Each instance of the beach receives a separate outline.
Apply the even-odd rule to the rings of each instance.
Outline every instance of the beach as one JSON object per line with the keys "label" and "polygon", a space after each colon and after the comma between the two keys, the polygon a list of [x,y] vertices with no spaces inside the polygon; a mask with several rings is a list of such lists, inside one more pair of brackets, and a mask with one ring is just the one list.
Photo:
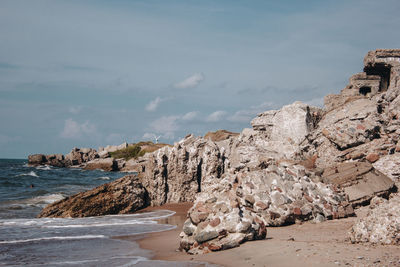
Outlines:
{"label": "beach", "polygon": [[[141,248],[151,250],[152,260],[175,261],[185,261],[206,262],[224,266],[353,266],[400,266],[400,248],[392,245],[382,246],[384,245],[352,244],[347,240],[347,231],[357,219],[357,217],[326,221],[321,223],[308,222],[280,227],[268,227],[267,239],[263,240],[247,242],[236,248],[202,255],[190,255],[178,250],[182,225],[186,217],[186,211],[191,207],[190,202],[181,204],[171,204],[159,207],[148,208],[148,211],[160,209],[166,209],[177,212],[173,216],[163,219],[161,223],[166,223],[176,225],[175,229],[162,232],[143,235],[138,242]],[[364,216],[368,207],[363,207],[355,211],[358,217]]]}

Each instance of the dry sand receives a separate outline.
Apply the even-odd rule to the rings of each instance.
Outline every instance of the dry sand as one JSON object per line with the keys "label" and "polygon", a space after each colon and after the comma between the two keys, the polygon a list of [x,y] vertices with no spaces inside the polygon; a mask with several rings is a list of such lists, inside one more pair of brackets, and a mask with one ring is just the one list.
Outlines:
{"label": "dry sand", "polygon": [[[183,203],[149,208],[144,211],[163,209],[173,210],[177,214],[159,222],[177,225],[176,229],[164,232],[148,234],[138,242],[141,247],[153,251],[153,259],[157,260],[178,261],[193,261],[213,263],[224,266],[400,266],[400,246],[373,246],[366,244],[352,244],[347,241],[347,231],[358,218],[350,218],[328,221],[321,223],[313,223],[309,222],[282,227],[269,227],[266,240],[246,242],[237,248],[203,255],[191,255],[178,251],[179,243],[179,237],[186,214],[191,205],[190,203]],[[364,216],[367,206],[356,211],[359,216]]]}

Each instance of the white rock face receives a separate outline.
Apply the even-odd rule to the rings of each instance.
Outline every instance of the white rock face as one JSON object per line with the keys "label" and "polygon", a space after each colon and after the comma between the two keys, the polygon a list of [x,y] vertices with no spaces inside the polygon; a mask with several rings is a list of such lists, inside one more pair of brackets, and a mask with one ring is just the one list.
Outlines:
{"label": "white rock face", "polygon": [[287,105],[278,110],[267,111],[258,115],[258,116],[250,122],[254,130],[263,131],[267,133],[269,141],[290,142],[288,143],[300,144],[314,127],[313,118],[316,114],[311,114],[314,112],[318,110],[318,109],[314,107],[312,108],[308,105],[300,102],[296,102],[290,105]]}
{"label": "white rock face", "polygon": [[393,154],[391,155],[387,155],[382,157],[372,165],[375,167],[375,168],[383,173],[394,181],[399,188],[400,184],[400,154]]}
{"label": "white rock face", "polygon": [[376,244],[391,244],[400,245],[400,195],[396,194],[388,201],[384,199],[376,197],[370,202],[375,204],[371,204],[370,209],[366,217],[359,220],[351,229],[349,233],[352,242],[368,242]]}

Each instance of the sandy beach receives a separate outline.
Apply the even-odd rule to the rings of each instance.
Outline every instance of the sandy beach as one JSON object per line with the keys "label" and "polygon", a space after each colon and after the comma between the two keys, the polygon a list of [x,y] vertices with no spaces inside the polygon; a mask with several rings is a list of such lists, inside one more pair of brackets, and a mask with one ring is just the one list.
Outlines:
{"label": "sandy beach", "polygon": [[[177,228],[169,231],[145,235],[138,241],[141,248],[151,250],[153,259],[171,261],[190,261],[207,262],[225,266],[400,266],[400,247],[392,246],[374,246],[366,244],[352,244],[347,241],[347,231],[357,219],[356,217],[327,221],[317,224],[310,222],[282,227],[269,227],[266,240],[247,242],[237,248],[200,255],[190,255],[179,251],[179,237],[187,210],[191,207],[191,203],[184,203],[180,204],[171,204],[160,207],[151,207],[143,211],[162,209],[174,210],[177,214],[159,222],[176,225]],[[367,206],[357,210],[357,216],[364,216]]]}

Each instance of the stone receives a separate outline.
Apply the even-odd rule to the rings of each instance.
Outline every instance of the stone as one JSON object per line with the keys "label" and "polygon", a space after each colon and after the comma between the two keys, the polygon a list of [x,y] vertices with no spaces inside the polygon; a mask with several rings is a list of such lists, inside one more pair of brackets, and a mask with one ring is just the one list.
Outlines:
{"label": "stone", "polygon": [[138,178],[133,175],[127,175],[110,183],[104,184],[95,188],[94,189],[71,196],[47,206],[42,211],[38,216],[39,218],[46,217],[79,217],[96,216],[112,214],[121,214],[132,213],[149,205],[149,201],[146,190],[141,184]]}
{"label": "stone", "polygon": [[372,154],[368,154],[366,157],[366,161],[367,160],[371,163],[373,163],[377,161],[378,159],[379,161],[379,154],[375,153],[370,153]]}
{"label": "stone", "polygon": [[107,158],[103,159],[95,159],[86,163],[84,169],[88,170],[101,169],[105,171],[114,171],[118,170],[118,165],[117,161],[111,158]]}
{"label": "stone", "polygon": [[188,220],[187,219],[183,225],[183,231],[186,235],[191,236],[194,232],[196,229],[196,228],[189,219]]}
{"label": "stone", "polygon": [[216,218],[214,219],[211,221],[210,221],[209,225],[213,227],[215,227],[219,225],[221,221],[220,218]]}
{"label": "stone", "polygon": [[215,238],[218,237],[218,232],[213,230],[211,230],[213,231],[203,230],[194,237],[195,239],[198,243],[202,243],[204,242]]}
{"label": "stone", "polygon": [[29,155],[28,158],[28,164],[33,165],[41,165],[45,163],[46,162],[46,158],[44,154],[32,154],[34,155]]}
{"label": "stone", "polygon": [[193,223],[194,224],[196,225],[203,221],[207,218],[209,214],[206,212],[194,212],[190,214],[190,218]]}
{"label": "stone", "polygon": [[356,222],[350,230],[349,233],[350,240],[354,243],[363,243],[368,242],[374,244],[380,244],[387,245],[391,244],[396,245],[400,245],[400,194],[395,194],[388,201],[384,200],[373,200],[376,204],[370,207],[367,215]]}
{"label": "stone", "polygon": [[375,196],[388,194],[394,186],[394,182],[382,173],[377,170],[370,164],[366,162],[345,162],[329,167],[325,169],[322,177],[324,182],[333,184],[339,186],[344,189],[345,193],[348,195],[350,203],[357,205],[367,202]]}

